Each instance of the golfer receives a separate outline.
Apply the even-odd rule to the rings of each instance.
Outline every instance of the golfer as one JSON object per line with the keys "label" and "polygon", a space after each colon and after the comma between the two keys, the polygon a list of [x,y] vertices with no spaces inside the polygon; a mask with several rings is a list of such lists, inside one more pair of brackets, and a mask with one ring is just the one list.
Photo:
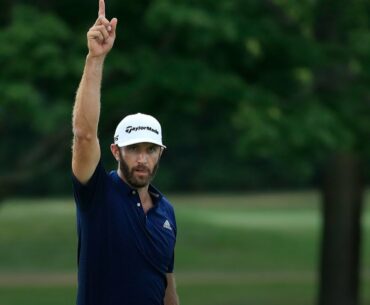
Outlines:
{"label": "golfer", "polygon": [[161,126],[154,117],[140,113],[126,116],[117,126],[114,136],[114,143],[109,147],[118,164],[118,170],[107,173],[101,160],[101,152],[97,135],[100,110],[100,91],[104,59],[112,47],[116,36],[117,19],[106,20],[104,0],[100,0],[98,18],[87,34],[88,52],[81,82],[77,92],[73,113],[73,142],[72,165],[74,193],[77,209],[78,245],[78,288],[77,305],[179,305],[173,272],[174,266],[174,250],[177,230],[174,212],[170,202],[150,183],[155,175],[161,155],[165,147],[162,142]]}

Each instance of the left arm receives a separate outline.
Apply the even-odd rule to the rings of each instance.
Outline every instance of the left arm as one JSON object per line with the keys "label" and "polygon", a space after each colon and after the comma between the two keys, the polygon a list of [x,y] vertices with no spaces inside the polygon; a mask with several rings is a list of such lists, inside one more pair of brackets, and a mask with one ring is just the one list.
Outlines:
{"label": "left arm", "polygon": [[164,301],[164,305],[179,305],[179,299],[177,294],[176,287],[175,278],[173,273],[167,273],[167,287],[165,293]]}

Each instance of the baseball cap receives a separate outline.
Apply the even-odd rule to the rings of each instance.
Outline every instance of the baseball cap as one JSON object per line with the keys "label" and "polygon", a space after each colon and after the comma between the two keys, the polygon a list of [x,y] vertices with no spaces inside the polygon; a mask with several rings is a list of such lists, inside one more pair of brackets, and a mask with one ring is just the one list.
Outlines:
{"label": "baseball cap", "polygon": [[138,143],[146,142],[156,144],[165,148],[167,147],[162,144],[162,137],[161,126],[157,119],[152,116],[146,114],[138,113],[124,117],[118,125],[115,132],[114,137],[114,143],[121,147]]}

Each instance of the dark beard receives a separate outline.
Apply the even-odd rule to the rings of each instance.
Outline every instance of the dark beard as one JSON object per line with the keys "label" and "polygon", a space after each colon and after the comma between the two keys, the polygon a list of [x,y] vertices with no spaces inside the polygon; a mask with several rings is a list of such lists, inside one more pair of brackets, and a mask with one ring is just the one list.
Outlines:
{"label": "dark beard", "polygon": [[[128,165],[124,160],[120,150],[119,155],[119,168],[124,177],[124,178],[128,184],[132,187],[137,189],[140,188],[145,187],[151,183],[151,182],[154,178],[156,173],[159,166],[159,159],[158,161],[154,167],[152,171],[151,171],[145,166],[139,166],[135,167],[130,170]],[[147,178],[139,179],[134,176],[134,170],[138,168],[147,170],[149,174]]]}

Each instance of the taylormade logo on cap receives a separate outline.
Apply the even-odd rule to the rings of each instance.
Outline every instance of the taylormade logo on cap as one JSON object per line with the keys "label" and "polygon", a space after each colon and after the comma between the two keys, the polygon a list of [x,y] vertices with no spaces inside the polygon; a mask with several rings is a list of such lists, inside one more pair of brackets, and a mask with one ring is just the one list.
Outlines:
{"label": "taylormade logo on cap", "polygon": [[118,125],[115,132],[114,139],[114,143],[121,147],[138,143],[146,142],[156,144],[165,147],[162,142],[162,138],[161,127],[160,123],[152,116],[140,113],[136,113],[138,114],[129,115],[124,118]]}
{"label": "taylormade logo on cap", "polygon": [[143,130],[147,130],[157,133],[155,134],[159,134],[158,130],[153,129],[149,126],[139,126],[135,127],[129,126],[126,128],[126,133],[131,133],[133,131]]}

